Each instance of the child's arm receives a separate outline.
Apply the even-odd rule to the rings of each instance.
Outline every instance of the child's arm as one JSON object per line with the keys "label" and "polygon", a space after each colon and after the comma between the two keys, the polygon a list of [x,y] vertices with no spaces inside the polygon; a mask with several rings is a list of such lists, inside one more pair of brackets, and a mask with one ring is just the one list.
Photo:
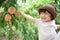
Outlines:
{"label": "child's arm", "polygon": [[57,28],[60,28],[60,25],[57,25]]}
{"label": "child's arm", "polygon": [[33,16],[28,15],[21,11],[17,11],[18,15],[21,16],[22,16],[29,20],[33,22],[35,22],[35,18],[31,17]]}

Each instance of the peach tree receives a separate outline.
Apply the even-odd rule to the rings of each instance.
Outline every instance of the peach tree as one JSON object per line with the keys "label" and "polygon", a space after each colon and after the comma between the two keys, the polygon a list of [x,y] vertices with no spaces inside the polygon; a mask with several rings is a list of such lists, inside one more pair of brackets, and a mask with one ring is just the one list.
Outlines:
{"label": "peach tree", "polygon": [[[33,23],[20,16],[18,16],[20,15],[16,13],[19,8],[21,8],[21,7],[17,5],[17,0],[1,0],[0,3],[1,3],[0,6],[0,33],[1,31],[0,35],[5,35],[6,39],[7,40],[13,40],[10,38],[14,38],[12,37],[13,36],[11,35],[16,33],[18,35],[20,36],[18,37],[22,38],[19,40],[23,39],[21,40],[36,40],[37,38],[37,31],[38,33],[37,29],[33,24]],[[29,10],[26,10],[28,11],[25,11],[26,14]],[[22,9],[25,10],[27,9]],[[29,23],[28,24],[28,22],[29,22]],[[15,35],[15,36],[16,36],[16,35]]]}

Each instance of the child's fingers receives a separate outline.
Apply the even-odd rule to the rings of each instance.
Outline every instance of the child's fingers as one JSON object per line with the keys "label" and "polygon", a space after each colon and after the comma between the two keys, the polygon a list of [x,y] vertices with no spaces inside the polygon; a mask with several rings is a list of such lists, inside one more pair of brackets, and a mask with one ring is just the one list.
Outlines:
{"label": "child's fingers", "polygon": [[16,13],[19,17],[20,16],[22,15],[21,11],[17,11]]}

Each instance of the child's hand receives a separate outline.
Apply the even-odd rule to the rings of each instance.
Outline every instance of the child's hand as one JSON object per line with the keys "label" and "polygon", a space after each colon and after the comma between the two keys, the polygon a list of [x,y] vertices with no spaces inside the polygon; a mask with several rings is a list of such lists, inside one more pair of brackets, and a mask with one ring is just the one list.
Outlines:
{"label": "child's hand", "polygon": [[22,16],[22,11],[18,11],[15,13],[19,16]]}
{"label": "child's hand", "polygon": [[57,28],[60,28],[60,24],[59,25],[58,23]]}

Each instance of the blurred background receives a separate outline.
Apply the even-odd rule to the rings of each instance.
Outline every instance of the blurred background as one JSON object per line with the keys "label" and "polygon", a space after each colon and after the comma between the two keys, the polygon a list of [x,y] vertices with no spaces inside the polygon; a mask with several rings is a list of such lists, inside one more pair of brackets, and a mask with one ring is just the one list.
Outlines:
{"label": "blurred background", "polygon": [[[60,0],[0,0],[0,40],[38,40],[38,30],[35,24],[32,23],[32,22],[28,20],[23,17],[19,16],[20,15],[16,13],[17,10],[21,10],[27,14],[28,14],[34,17],[39,18],[39,15],[37,11],[39,7],[40,7],[46,4],[50,4],[54,6],[56,10],[57,16],[56,20],[55,18],[56,24],[60,24]],[[57,29],[56,31],[57,33],[60,29]]]}

